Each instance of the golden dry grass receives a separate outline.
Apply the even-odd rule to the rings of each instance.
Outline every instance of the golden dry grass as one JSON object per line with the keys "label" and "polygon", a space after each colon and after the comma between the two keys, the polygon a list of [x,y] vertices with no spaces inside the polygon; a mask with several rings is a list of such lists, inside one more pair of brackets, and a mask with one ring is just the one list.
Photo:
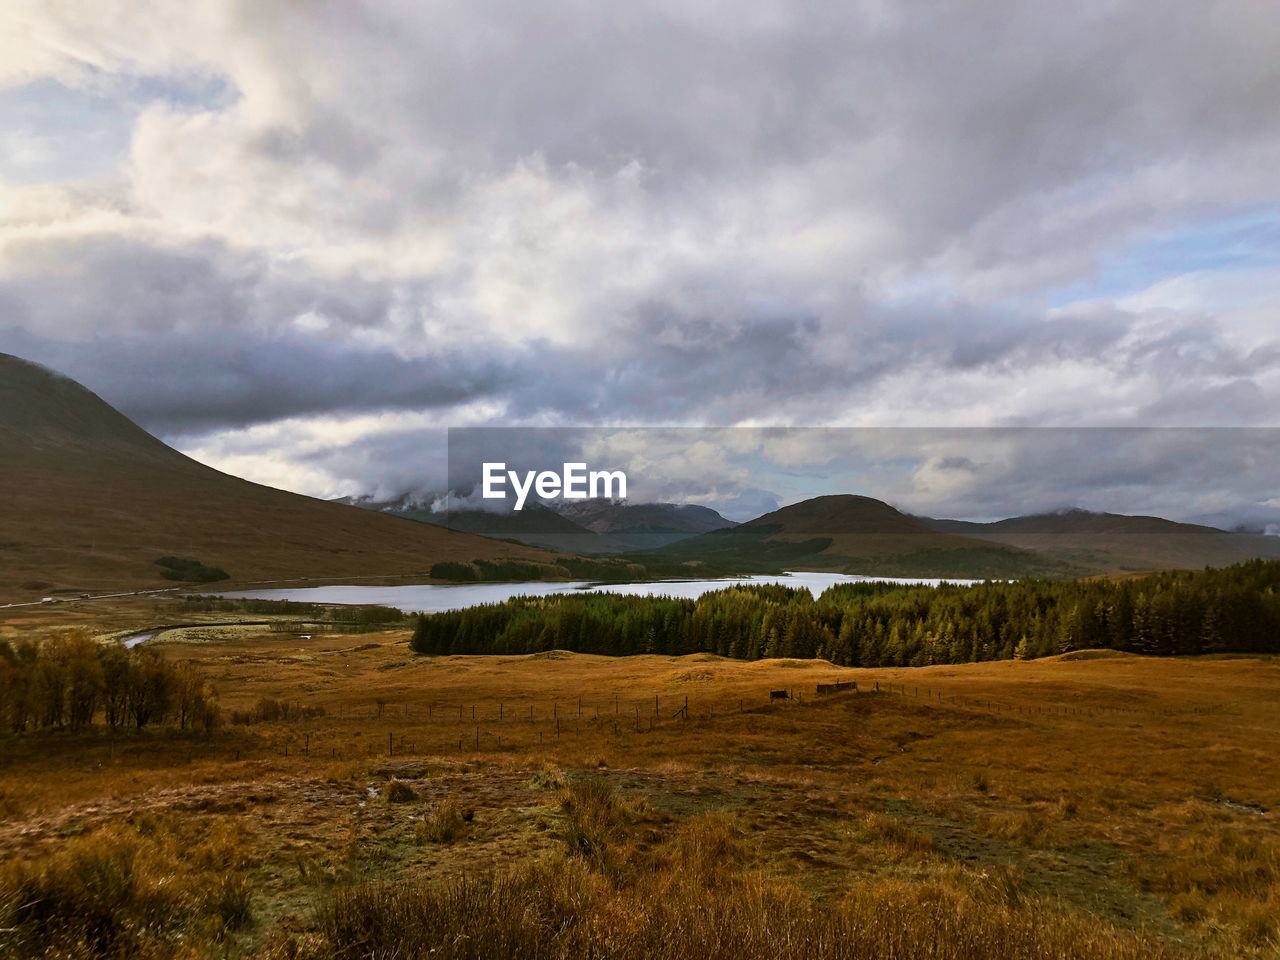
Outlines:
{"label": "golden dry grass", "polygon": [[[976,918],[1000,915],[1010,931],[1035,917],[1101,956],[1156,956],[1193,948],[1217,957],[1274,956],[1279,931],[1280,662],[1254,659],[1156,660],[1126,656],[867,671],[801,661],[732,662],[709,656],[609,658],[558,653],[528,657],[415,658],[400,633],[300,638],[264,633],[211,643],[161,645],[167,656],[195,660],[212,680],[228,713],[269,697],[325,709],[311,720],[229,727],[208,738],[160,731],[134,736],[40,734],[2,741],[0,856],[37,867],[78,837],[105,836],[139,821],[235,824],[242,876],[253,886],[253,922],[226,936],[231,955],[325,948],[348,885],[393,883],[408,899],[395,908],[429,913],[446,883],[473,877],[457,897],[482,898],[484,877],[509,878],[534,911],[556,906],[531,894],[526,879],[542,869],[584,871],[582,908],[615,917],[636,951],[675,921],[649,909],[663,887],[682,875],[718,877],[745,902],[786,901],[779,918],[813,933],[862,915],[846,904],[901,904],[902,923],[929,923],[931,903],[976,919],[966,936],[995,936]],[[735,916],[732,897],[683,898],[694,914]],[[814,686],[837,679],[856,679],[862,692],[817,697]],[[388,906],[369,893],[367,918]],[[795,700],[769,701],[776,689],[794,690]]]}

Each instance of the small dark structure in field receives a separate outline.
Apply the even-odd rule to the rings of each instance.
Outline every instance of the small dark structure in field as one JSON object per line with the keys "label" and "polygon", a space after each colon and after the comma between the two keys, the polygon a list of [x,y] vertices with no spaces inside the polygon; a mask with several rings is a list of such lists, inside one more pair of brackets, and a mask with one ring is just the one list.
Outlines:
{"label": "small dark structure in field", "polygon": [[785,690],[770,690],[770,700],[788,699],[790,698],[789,691]]}

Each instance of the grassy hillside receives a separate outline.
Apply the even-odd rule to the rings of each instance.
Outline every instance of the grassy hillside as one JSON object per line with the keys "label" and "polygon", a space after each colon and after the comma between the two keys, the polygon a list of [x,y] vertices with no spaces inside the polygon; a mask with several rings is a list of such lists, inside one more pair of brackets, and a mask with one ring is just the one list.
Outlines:
{"label": "grassy hillside", "polygon": [[14,357],[0,354],[0,602],[30,600],[58,593],[127,590],[174,585],[156,561],[167,555],[226,571],[234,582],[273,579],[425,575],[434,562],[508,556],[544,558],[545,552],[289,493],[229,476],[188,458],[154,438],[78,383]]}

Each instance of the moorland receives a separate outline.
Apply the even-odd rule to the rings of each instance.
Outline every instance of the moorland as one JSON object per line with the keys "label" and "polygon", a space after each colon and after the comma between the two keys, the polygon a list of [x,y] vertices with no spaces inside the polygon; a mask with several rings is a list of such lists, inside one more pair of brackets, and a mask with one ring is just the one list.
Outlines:
{"label": "moorland", "polygon": [[2,956],[451,957],[780,957],[1262,957],[1276,954],[1280,875],[1280,665],[1270,655],[1156,657],[1089,649],[1035,659],[917,667],[841,668],[819,659],[731,660],[711,654],[603,656],[553,650],[521,656],[416,655],[409,648],[412,622],[330,624],[306,611],[237,617],[167,599],[130,599],[30,610],[6,621],[6,637],[116,636],[151,623],[196,623],[162,633],[132,653],[198,673],[219,717],[211,724],[108,725],[101,712],[80,728],[35,725],[0,738]]}

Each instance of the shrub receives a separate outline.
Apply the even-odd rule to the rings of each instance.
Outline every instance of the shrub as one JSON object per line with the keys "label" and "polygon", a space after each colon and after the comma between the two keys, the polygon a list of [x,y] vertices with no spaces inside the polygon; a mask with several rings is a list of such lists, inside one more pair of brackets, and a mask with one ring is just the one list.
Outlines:
{"label": "shrub", "polygon": [[531,789],[562,789],[567,785],[562,772],[549,767],[535,772],[525,782],[525,786]]}
{"label": "shrub", "polygon": [[607,957],[616,960],[773,960],[803,956],[807,960],[876,960],[885,956],[957,960],[996,956],[1004,960],[1165,960],[1181,953],[1120,931],[1091,916],[1067,913],[1061,907],[1041,903],[1025,906],[973,897],[939,885],[912,886],[888,880],[856,887],[842,903],[818,905],[793,887],[756,878],[710,889],[696,883],[674,884],[664,874],[638,886],[612,887],[579,861],[530,867],[495,879],[463,879],[425,885],[365,884],[338,889],[317,914],[317,937],[302,944],[275,944],[272,960],[294,957],[304,960],[395,957],[399,960],[560,960],[567,957]]}
{"label": "shrub", "polygon": [[213,889],[209,902],[210,911],[221,923],[221,932],[239,930],[249,925],[252,920],[252,883],[243,875],[226,875]]}
{"label": "shrub", "polygon": [[616,819],[614,815],[618,800],[616,791],[604,777],[586,776],[571,780],[562,796],[561,805],[566,815],[563,838],[568,854],[601,864],[616,830]]}
{"label": "shrub", "polygon": [[19,864],[4,877],[3,890],[5,940],[0,955],[16,957],[62,956],[123,958],[168,955],[165,944],[178,936],[194,909],[191,898],[181,885],[172,883],[162,867],[137,838],[113,831],[73,839],[57,852],[31,865]]}
{"label": "shrub", "polygon": [[406,803],[418,800],[418,792],[408,783],[393,777],[388,781],[385,792],[385,799],[391,803]]}
{"label": "shrub", "polygon": [[318,718],[325,716],[326,712],[323,706],[304,706],[298,703],[263,697],[259,699],[250,711],[232,711],[231,716],[232,723],[242,725],[264,722],[293,721]]}
{"label": "shrub", "polygon": [[166,579],[183,582],[207,583],[229,579],[229,574],[221,568],[208,566],[193,558],[170,556],[162,556],[153,562],[162,568],[161,575]]}
{"label": "shrub", "polygon": [[424,818],[423,822],[417,829],[418,841],[440,844],[451,844],[463,834],[475,814],[471,811],[462,809],[455,799],[448,798],[438,802]]}

